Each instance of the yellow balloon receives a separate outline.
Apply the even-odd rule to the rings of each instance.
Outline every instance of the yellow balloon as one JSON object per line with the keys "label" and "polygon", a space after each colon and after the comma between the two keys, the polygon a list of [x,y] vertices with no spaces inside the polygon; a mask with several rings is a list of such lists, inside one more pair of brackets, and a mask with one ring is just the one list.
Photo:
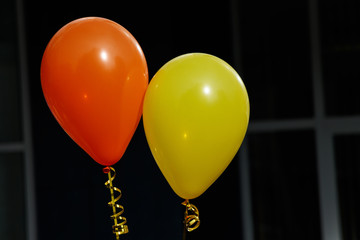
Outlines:
{"label": "yellow balloon", "polygon": [[239,149],[247,130],[249,118],[249,100],[245,86],[239,75],[231,66],[221,59],[211,55],[202,53],[191,53],[174,58],[159,69],[150,82],[144,98],[143,120],[146,137],[150,148],[156,162],[166,179],[176,194],[185,199],[192,199],[199,196],[219,177],[229,164]]}

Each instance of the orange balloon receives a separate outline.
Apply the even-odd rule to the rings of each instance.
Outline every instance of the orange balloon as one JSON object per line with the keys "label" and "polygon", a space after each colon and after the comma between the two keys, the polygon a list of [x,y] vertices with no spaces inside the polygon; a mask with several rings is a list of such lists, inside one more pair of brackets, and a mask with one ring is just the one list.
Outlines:
{"label": "orange balloon", "polygon": [[53,37],[48,44],[43,55],[41,66],[41,79],[42,89],[47,103],[53,115],[68,135],[98,163],[105,166],[111,166],[121,159],[137,127],[141,117],[143,100],[148,83],[148,71],[145,57],[136,39],[122,26],[110,20],[97,17],[89,17],[75,20],[62,27]]}

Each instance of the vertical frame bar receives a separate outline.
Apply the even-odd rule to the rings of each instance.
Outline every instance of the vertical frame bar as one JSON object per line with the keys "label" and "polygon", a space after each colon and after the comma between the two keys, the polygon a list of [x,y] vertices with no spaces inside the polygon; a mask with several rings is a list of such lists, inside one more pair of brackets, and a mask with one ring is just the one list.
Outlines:
{"label": "vertical frame bar", "polygon": [[243,240],[254,240],[254,231],[252,211],[251,193],[250,170],[248,152],[248,148],[246,139],[245,139],[239,152],[239,167],[240,183],[241,203],[243,230]]}
{"label": "vertical frame bar", "polygon": [[25,187],[26,191],[25,195],[26,197],[26,226],[27,240],[37,240],[37,220],[36,215],[35,192],[35,185],[33,161],[33,150],[32,135],[31,124],[30,97],[29,93],[27,61],[26,42],[24,11],[24,4],[23,0],[16,0],[17,25],[18,29],[18,40],[19,58],[19,62],[21,93],[22,98],[21,101],[21,106],[23,118],[23,126],[24,158]]}
{"label": "vertical frame bar", "polygon": [[309,0],[309,13],[312,66],[313,87],[315,114],[315,122],[316,140],[317,156],[318,178],[321,226],[322,240],[341,240],[341,230],[339,216],[336,179],[335,158],[334,160],[332,133],[326,128],[325,103],[322,80],[321,59],[319,23],[318,4],[318,0]]}

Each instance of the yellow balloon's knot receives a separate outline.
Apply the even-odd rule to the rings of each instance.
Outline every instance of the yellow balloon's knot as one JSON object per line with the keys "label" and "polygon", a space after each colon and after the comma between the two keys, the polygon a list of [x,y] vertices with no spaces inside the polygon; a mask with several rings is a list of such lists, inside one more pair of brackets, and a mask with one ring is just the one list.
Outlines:
{"label": "yellow balloon's knot", "polygon": [[[120,189],[113,186],[112,182],[114,179],[116,174],[114,168],[110,167],[106,167],[103,172],[108,174],[108,181],[105,182],[105,186],[110,189],[111,197],[111,201],[107,203],[111,208],[112,206],[113,214],[109,217],[114,220],[113,231],[113,232],[116,236],[116,239],[119,239],[119,235],[128,233],[129,232],[128,227],[126,224],[127,222],[126,218],[120,215],[124,212],[124,209],[122,205],[115,203],[121,198],[122,194]],[[115,199],[114,192],[114,191],[118,193],[118,195]],[[110,173],[113,172],[113,175]]]}
{"label": "yellow balloon's knot", "polygon": [[188,200],[186,200],[181,204],[184,205],[186,207],[184,215],[184,223],[188,232],[190,232],[198,228],[200,224],[199,213],[199,212],[195,205],[191,204],[190,204]]}

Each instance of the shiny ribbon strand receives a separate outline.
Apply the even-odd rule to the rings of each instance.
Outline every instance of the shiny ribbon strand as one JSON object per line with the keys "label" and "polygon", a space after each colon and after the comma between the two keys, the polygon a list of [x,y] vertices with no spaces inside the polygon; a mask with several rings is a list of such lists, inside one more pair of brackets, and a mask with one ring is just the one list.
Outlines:
{"label": "shiny ribbon strand", "polygon": [[[122,194],[120,189],[115,187],[114,187],[112,183],[116,175],[115,169],[111,167],[104,167],[103,172],[108,174],[108,179],[105,183],[105,186],[110,189],[111,197],[111,201],[107,203],[111,208],[112,206],[113,213],[114,214],[109,217],[114,220],[114,224],[112,227],[117,240],[119,239],[119,235],[128,233],[129,232],[127,224],[126,226],[127,221],[125,217],[121,216],[122,213],[123,215],[124,210],[123,206],[117,203],[116,202],[121,198]],[[116,191],[119,195],[115,198],[114,193]],[[116,212],[118,208],[119,212]],[[113,175],[110,173],[113,172]]]}
{"label": "shiny ribbon strand", "polygon": [[198,228],[200,224],[199,213],[199,212],[196,206],[190,203],[189,204],[189,200],[185,200],[182,204],[183,205],[186,207],[184,215],[184,223],[188,232],[190,232]]}

